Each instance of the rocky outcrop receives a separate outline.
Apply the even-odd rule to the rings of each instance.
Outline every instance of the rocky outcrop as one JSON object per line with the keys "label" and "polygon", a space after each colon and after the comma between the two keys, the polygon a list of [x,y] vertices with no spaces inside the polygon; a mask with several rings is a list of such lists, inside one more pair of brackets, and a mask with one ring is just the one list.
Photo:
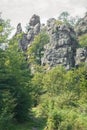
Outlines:
{"label": "rocky outcrop", "polygon": [[[75,29],[77,36],[77,37],[84,36],[82,35],[87,34],[87,12],[86,12],[84,17],[80,19],[75,28]],[[87,64],[87,47],[83,48],[78,48],[76,51],[76,55],[75,62],[76,66],[78,66],[82,63],[84,62],[85,63],[86,62]],[[85,39],[84,38],[84,40],[85,40]]]}
{"label": "rocky outcrop", "polygon": [[27,49],[31,44],[34,39],[35,36],[38,35],[39,32],[43,30],[47,32],[49,36],[50,40],[49,40],[50,42],[44,46],[44,50],[42,59],[41,60],[42,65],[48,65],[49,67],[50,68],[59,65],[64,65],[67,70],[72,68],[73,67],[78,66],[83,62],[87,62],[87,49],[85,48],[77,48],[78,46],[78,44],[76,40],[77,39],[76,36],[79,36],[83,34],[87,33],[87,13],[86,16],[82,19],[80,20],[75,28],[76,32],[74,30],[70,25],[66,25],[62,24],[63,25],[58,25],[56,19],[52,18],[51,18],[47,21],[47,25],[45,27],[44,23],[42,26],[40,23],[40,17],[34,14],[31,18],[29,22],[28,28],[27,29],[27,33],[24,33],[22,30],[22,28],[20,22],[17,26],[16,36],[17,35],[22,33],[22,37],[23,38],[19,39],[19,48],[23,50],[24,51],[28,50]]}
{"label": "rocky outcrop", "polygon": [[87,63],[87,49],[85,48],[78,48],[76,51],[75,64],[77,66],[78,66],[82,63]]}
{"label": "rocky outcrop", "polygon": [[[17,30],[16,31],[15,36],[18,35],[19,36],[18,41],[19,49],[23,50],[23,51],[27,50],[27,45],[28,47],[29,42],[27,38],[27,34],[25,34],[22,30],[21,24],[20,22],[17,26]],[[20,36],[21,34],[21,38]]]}
{"label": "rocky outcrop", "polygon": [[59,65],[61,65],[65,66],[66,69],[70,69],[70,68],[75,66],[75,60],[76,50],[77,44],[76,39],[76,35],[73,29],[74,28],[69,27],[71,26],[65,25],[57,25],[55,24],[55,20],[53,17],[51,20],[50,18],[47,22],[47,31],[49,35],[50,39],[50,43],[49,43],[45,46],[45,50],[44,55],[42,59],[42,65],[46,65],[47,64],[51,67]]}
{"label": "rocky outcrop", "polygon": [[83,34],[87,33],[87,12],[84,17],[79,20],[79,21],[75,27],[75,29],[77,36],[79,36]]}
{"label": "rocky outcrop", "polygon": [[20,22],[17,26],[17,30],[15,35],[22,33],[22,29],[21,24]]}
{"label": "rocky outcrop", "polygon": [[29,40],[27,38],[27,34],[23,33],[21,38],[19,40],[19,49],[24,50],[22,51],[26,51],[28,47],[29,43]]}
{"label": "rocky outcrop", "polygon": [[38,35],[39,31],[40,33],[40,17],[39,16],[34,14],[31,18],[29,23],[27,33],[22,32],[22,29],[21,24],[20,22],[17,26],[17,30],[15,35],[22,33],[22,36],[20,40],[19,38],[19,48],[24,51],[26,51],[29,45],[30,46],[32,42],[33,41],[35,36]]}
{"label": "rocky outcrop", "polygon": [[36,34],[37,35],[40,31],[40,17],[34,14],[31,18],[29,24],[28,29],[27,38],[31,44],[31,42],[32,42]]}

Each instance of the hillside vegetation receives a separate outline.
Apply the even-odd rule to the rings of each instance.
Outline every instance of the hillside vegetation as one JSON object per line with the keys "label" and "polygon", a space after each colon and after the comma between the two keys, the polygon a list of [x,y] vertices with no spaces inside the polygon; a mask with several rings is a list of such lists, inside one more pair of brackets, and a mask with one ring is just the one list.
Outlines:
{"label": "hillside vegetation", "polygon": [[[74,67],[67,71],[64,66],[59,65],[51,68],[47,65],[41,66],[41,59],[43,56],[43,52],[48,42],[49,44],[49,36],[45,31],[41,31],[34,39],[31,46],[29,47],[27,51],[22,51],[18,46],[18,40],[22,38],[23,33],[18,34],[9,39],[9,35],[12,29],[8,20],[6,21],[0,18],[0,44],[4,43],[9,46],[4,50],[0,48],[0,130],[87,130],[87,63],[81,63],[78,67]],[[62,22],[57,22],[57,24],[64,22],[73,26],[74,26],[74,19],[68,20],[68,13],[63,13],[59,19]],[[79,46],[87,47],[87,34],[78,37],[78,42]]]}

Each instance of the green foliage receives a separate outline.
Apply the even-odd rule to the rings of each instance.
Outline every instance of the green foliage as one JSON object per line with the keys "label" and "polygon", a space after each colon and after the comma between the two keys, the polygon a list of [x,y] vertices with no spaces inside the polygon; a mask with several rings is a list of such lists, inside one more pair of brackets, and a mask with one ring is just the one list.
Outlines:
{"label": "green foliage", "polygon": [[58,20],[65,24],[72,25],[70,26],[75,26],[80,19],[78,16],[74,17],[70,16],[70,14],[66,11],[63,12],[59,15]]}
{"label": "green foliage", "polygon": [[61,119],[60,115],[59,115],[55,113],[56,114],[52,113],[51,112],[51,116],[50,116],[47,121],[47,125],[44,130],[57,130],[61,121]]}
{"label": "green foliage", "polygon": [[10,78],[8,81],[8,83],[10,86],[11,93],[16,97],[16,102],[17,104],[14,110],[15,118],[18,120],[16,121],[22,122],[27,120],[29,115],[29,110],[31,107],[31,101],[30,90],[31,92],[30,87],[31,89],[30,85],[31,75],[30,71],[28,67],[28,64],[24,57],[24,53],[20,51],[18,51],[17,41],[18,40],[15,39],[11,40],[10,45],[8,49],[7,51],[6,49],[7,58],[5,64],[6,69],[7,67],[7,73],[12,76]]}
{"label": "green foliage", "polygon": [[17,98],[17,102],[16,100],[17,104],[14,110],[16,120],[19,122],[24,122],[28,120],[29,118],[29,114],[31,106],[31,97],[28,92],[30,91],[28,90],[27,92],[27,90],[23,88],[19,88],[19,90],[17,89],[15,93],[15,97]]}
{"label": "green foliage", "polygon": [[[0,49],[0,98],[1,96],[0,101],[0,129],[5,130],[10,130],[10,125],[12,120],[14,116],[14,112],[13,111],[16,105],[15,100],[15,99],[11,93],[9,89],[6,88],[10,85],[7,83],[6,85],[6,80],[7,80],[9,76],[7,74],[9,73],[6,73],[6,69],[5,64],[7,56],[6,52]],[[5,21],[2,19],[0,19],[0,43],[7,43],[8,41],[8,37],[11,30],[11,26],[10,25],[9,20]]]}
{"label": "green foliage", "polygon": [[[9,41],[9,46],[5,51],[0,49],[0,129],[3,130],[15,130],[24,129],[22,130],[32,129],[34,125],[36,128],[38,121],[42,123],[42,117],[44,120],[43,125],[46,120],[45,128],[38,125],[39,129],[42,130],[86,130],[87,128],[87,67],[86,65],[82,65],[77,69],[75,68],[71,70],[67,71],[63,68],[65,67],[59,66],[55,67],[48,71],[45,71],[43,67],[39,65],[41,65],[41,59],[43,55],[44,47],[44,45],[48,43],[49,42],[49,38],[47,34],[46,35],[44,30],[37,36],[35,38],[33,42],[28,51],[29,58],[29,62],[33,70],[34,70],[32,76],[29,66],[28,61],[26,61],[26,54],[22,51],[18,49],[18,39],[21,39],[22,35],[22,34],[15,36],[10,40]],[[6,43],[8,40],[8,36],[10,27],[7,23],[2,20],[0,24],[0,37],[1,41],[0,42]],[[19,123],[23,123],[27,120],[29,119],[30,117],[33,122],[35,120],[36,124],[27,124],[29,125],[22,128],[22,125],[19,126]],[[86,34],[79,38],[79,40],[82,45],[81,46],[87,47],[86,44]],[[61,17],[65,22],[69,22],[71,21],[66,21],[69,16],[69,14],[67,13],[63,13]],[[13,125],[12,127],[12,124],[15,120],[17,124],[17,127]],[[58,25],[63,23],[59,22],[61,21],[56,21]],[[31,114],[30,112],[31,108],[33,109]],[[35,117],[33,117],[34,115],[35,113]]]}
{"label": "green foliage", "polygon": [[87,34],[84,34],[78,38],[78,42],[79,40],[80,47],[87,47]]}
{"label": "green foliage", "polygon": [[59,92],[59,94],[62,93],[62,89],[64,85],[64,82],[61,81],[64,80],[65,69],[64,68],[60,66],[61,67],[56,67],[51,70],[47,73],[46,74],[43,79],[44,88],[45,88],[47,92],[51,95],[56,95],[57,93],[57,96]]}
{"label": "green foliage", "polygon": [[81,114],[79,114],[76,112],[74,111],[76,110],[71,110],[63,109],[65,110],[59,109],[53,109],[55,110],[51,110],[50,115],[48,117],[46,127],[45,126],[44,130],[86,130],[87,126],[87,122],[86,124],[87,120],[87,117]]}
{"label": "green foliage", "polygon": [[8,42],[8,37],[11,32],[12,28],[10,25],[10,20],[6,20],[6,21],[2,19],[0,19],[0,43],[4,43]]}
{"label": "green foliage", "polygon": [[43,32],[42,32],[37,36],[35,37],[33,42],[32,43],[32,44],[29,48],[28,52],[29,56],[29,62],[34,63],[41,65],[41,59],[43,55],[44,45],[48,43],[49,42],[49,38],[47,34]]}
{"label": "green foliage", "polygon": [[12,120],[14,116],[14,111],[13,113],[15,106],[16,108],[16,99],[14,99],[9,91],[5,90],[4,91],[0,91],[2,93],[1,96],[3,98],[0,98],[0,102],[3,104],[1,104],[0,113],[0,128],[3,130],[9,130],[10,129],[10,125]]}
{"label": "green foliage", "polygon": [[60,20],[56,20],[55,23],[57,25],[62,25],[64,23]]}
{"label": "green foliage", "polygon": [[[62,67],[58,67],[54,68],[48,72],[43,76],[43,89],[45,90],[45,94],[44,92],[41,97],[42,113],[47,119],[47,124],[45,128],[45,130],[53,130],[57,129],[62,130],[65,128],[65,130],[71,130],[86,129],[87,125],[86,121],[85,121],[87,118],[87,116],[84,117],[84,113],[85,115],[87,112],[86,100],[87,96],[86,97],[87,89],[87,79],[86,81],[87,75],[87,67],[84,65],[76,69],[74,69],[67,72]],[[86,123],[81,123],[84,122]],[[84,103],[84,107],[83,105]]]}
{"label": "green foliage", "polygon": [[62,20],[64,23],[68,23],[67,22],[69,15],[70,14],[66,11],[62,12],[59,16],[58,19]]}
{"label": "green foliage", "polygon": [[34,106],[37,106],[40,102],[40,97],[43,93],[43,86],[42,88],[43,85],[42,80],[44,75],[42,74],[44,73],[37,72],[39,73],[35,73],[34,76],[31,81],[32,85],[33,91],[32,95],[33,101]]}
{"label": "green foliage", "polygon": [[[15,117],[11,116],[11,113],[6,112],[9,110],[10,112],[11,102],[9,102],[6,104],[5,111],[1,109],[0,112],[2,118],[0,119],[3,121],[2,126],[4,127],[5,120],[4,120],[6,116],[6,120],[8,119],[11,124],[10,119],[11,117],[12,121],[14,118],[18,121],[21,122],[27,121],[25,120],[28,119],[29,115],[29,111],[31,107],[31,93],[30,95],[31,89],[30,90],[31,86],[30,83],[31,77],[31,73],[29,67],[28,69],[28,64],[26,60],[25,61],[24,53],[18,50],[18,43],[17,41],[19,37],[20,39],[20,34],[19,36],[12,38],[14,39],[9,40],[9,46],[5,51],[1,50],[0,51],[0,91],[3,91],[10,92],[10,96],[9,98],[9,94],[6,93],[5,95],[7,99],[7,100],[14,101],[14,99],[16,99],[15,102],[16,106],[13,108],[12,112],[12,116],[13,114],[14,116]],[[0,104],[1,107],[3,107],[4,96],[1,95],[0,96],[2,96],[2,100]],[[3,31],[4,35],[6,35],[6,40],[4,37],[4,44],[8,39],[8,38],[6,34]],[[3,38],[2,34],[1,36],[1,40]],[[4,27],[5,28],[3,24],[3,29],[4,31]],[[11,98],[12,96],[12,99],[8,99]],[[8,27],[7,24],[6,27]],[[8,30],[7,31],[8,33]]]}

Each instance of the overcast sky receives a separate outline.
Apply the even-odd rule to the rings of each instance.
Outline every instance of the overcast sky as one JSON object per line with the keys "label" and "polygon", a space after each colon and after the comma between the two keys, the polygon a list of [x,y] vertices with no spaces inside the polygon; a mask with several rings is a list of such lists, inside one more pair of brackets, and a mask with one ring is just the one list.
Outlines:
{"label": "overcast sky", "polygon": [[87,9],[87,0],[0,0],[0,11],[3,12],[2,17],[6,19],[10,19],[13,26],[16,27],[16,25],[20,22],[21,22],[23,27],[29,22],[30,17],[34,14],[40,15],[41,19],[41,21],[44,21],[49,18],[54,17],[58,17],[59,13],[63,12],[64,11],[68,11],[70,14],[75,15],[80,15],[82,16]]}

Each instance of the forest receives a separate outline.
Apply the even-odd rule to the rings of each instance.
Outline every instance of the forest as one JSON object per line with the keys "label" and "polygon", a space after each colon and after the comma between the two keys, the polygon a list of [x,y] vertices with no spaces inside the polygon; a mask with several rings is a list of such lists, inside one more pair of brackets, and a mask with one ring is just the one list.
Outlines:
{"label": "forest", "polygon": [[[0,48],[0,130],[87,130],[87,63],[82,63],[77,67],[73,67],[69,70],[66,70],[64,66],[60,65],[53,67],[49,69],[48,65],[41,65],[41,59],[43,55],[44,46],[49,43],[49,37],[47,33],[45,28],[36,36],[35,36],[33,41],[30,47],[26,51],[22,51],[18,46],[18,41],[23,37],[23,33],[15,35],[11,38],[9,38],[13,28],[11,26],[9,20],[3,20],[1,17],[0,22],[0,44],[5,44],[8,46],[4,49]],[[60,25],[64,23],[74,27],[81,18],[73,19],[68,18],[69,13],[63,12],[55,23]],[[83,46],[83,47],[87,48],[87,34],[83,34],[76,39],[78,43],[79,47]]]}

